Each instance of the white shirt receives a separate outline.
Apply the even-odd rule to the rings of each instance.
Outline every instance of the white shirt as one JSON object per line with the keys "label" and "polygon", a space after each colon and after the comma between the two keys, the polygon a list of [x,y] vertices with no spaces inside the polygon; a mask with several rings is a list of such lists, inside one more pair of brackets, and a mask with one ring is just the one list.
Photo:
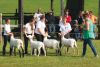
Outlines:
{"label": "white shirt", "polygon": [[5,24],[4,27],[4,35],[9,35],[7,34],[11,32],[10,24]]}
{"label": "white shirt", "polygon": [[34,24],[33,26],[33,31],[31,28],[30,23],[27,23],[25,26],[25,33],[30,34],[35,33],[33,32],[35,28]]}
{"label": "white shirt", "polygon": [[36,20],[37,22],[40,21],[40,16],[43,14],[39,13],[35,13],[34,16],[34,18],[38,18]]}
{"label": "white shirt", "polygon": [[64,33],[65,34],[69,33],[72,29],[71,30],[71,25],[68,23],[67,22],[65,26],[65,24],[61,24],[60,29],[60,31]]}
{"label": "white shirt", "polygon": [[36,27],[35,32],[37,34],[42,34],[37,30],[40,28],[44,34],[45,32],[45,26],[46,28],[45,22],[39,21],[36,23]]}

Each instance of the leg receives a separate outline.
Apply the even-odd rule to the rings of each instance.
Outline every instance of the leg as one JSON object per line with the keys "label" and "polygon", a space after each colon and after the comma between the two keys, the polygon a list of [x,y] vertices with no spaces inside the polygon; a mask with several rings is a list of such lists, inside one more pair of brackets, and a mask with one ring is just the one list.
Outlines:
{"label": "leg", "polygon": [[34,54],[36,57],[37,53],[37,49],[34,49]]}
{"label": "leg", "polygon": [[22,47],[22,57],[24,57],[24,49]]}
{"label": "leg", "polygon": [[46,55],[46,51],[44,46],[43,49],[42,47],[45,57]]}
{"label": "leg", "polygon": [[21,51],[19,50],[18,49],[19,53],[19,57],[21,58]]}
{"label": "leg", "polygon": [[83,47],[83,51],[82,56],[85,56],[86,52],[87,44],[87,39],[84,39]]}
{"label": "leg", "polygon": [[13,48],[11,46],[10,49],[10,57],[12,54]]}
{"label": "leg", "polygon": [[91,39],[88,39],[88,43],[95,56],[97,55],[96,49],[94,47]]}
{"label": "leg", "polygon": [[14,47],[14,54],[16,57],[16,47]]}
{"label": "leg", "polygon": [[25,47],[25,54],[28,54],[27,47],[28,49],[28,37],[27,39],[26,35],[24,35],[24,39]]}
{"label": "leg", "polygon": [[4,56],[6,52],[6,48],[5,50],[6,47],[8,38],[7,35],[4,35],[4,43],[2,51],[2,55]]}
{"label": "leg", "polygon": [[41,51],[39,47],[38,49],[38,56],[40,56],[40,51]]}

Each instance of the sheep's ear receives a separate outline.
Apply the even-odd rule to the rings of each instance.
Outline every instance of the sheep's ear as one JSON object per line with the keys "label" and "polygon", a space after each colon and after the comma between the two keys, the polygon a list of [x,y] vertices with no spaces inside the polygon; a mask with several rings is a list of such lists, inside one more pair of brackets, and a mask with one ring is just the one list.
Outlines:
{"label": "sheep's ear", "polygon": [[51,37],[49,34],[47,37]]}

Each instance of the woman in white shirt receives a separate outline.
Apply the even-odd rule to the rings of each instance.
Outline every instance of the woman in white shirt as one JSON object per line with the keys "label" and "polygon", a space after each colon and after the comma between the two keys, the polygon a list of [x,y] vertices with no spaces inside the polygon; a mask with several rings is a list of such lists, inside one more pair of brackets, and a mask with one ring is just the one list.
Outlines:
{"label": "woman in white shirt", "polygon": [[24,35],[25,49],[25,54],[28,54],[28,48],[27,50],[28,46],[28,40],[27,36],[30,35],[34,35],[35,25],[35,20],[36,19],[32,18],[29,23],[28,22],[25,26]]}
{"label": "woman in white shirt", "polygon": [[66,17],[63,17],[62,20],[61,19],[59,23],[61,34],[61,36],[64,36],[70,32],[71,32],[72,29],[70,23],[66,23]]}
{"label": "woman in white shirt", "polygon": [[6,54],[6,49],[7,41],[10,42],[10,36],[11,32],[10,23],[10,19],[6,19],[5,21],[6,23],[4,25],[4,35],[3,33],[4,37],[4,43],[2,51],[3,50],[2,52],[3,56]]}
{"label": "woman in white shirt", "polygon": [[37,40],[39,41],[43,41],[44,36],[46,36],[46,30],[45,32],[46,27],[45,22],[45,16],[43,14],[40,18],[40,22],[39,20],[36,24],[35,35]]}
{"label": "woman in white shirt", "polygon": [[[46,37],[46,32],[45,28],[46,30],[45,20],[45,16],[43,14],[40,18],[40,22],[39,20],[36,24],[35,34],[37,41],[42,41],[42,43],[45,35]],[[41,54],[44,54],[42,48],[41,50]]]}

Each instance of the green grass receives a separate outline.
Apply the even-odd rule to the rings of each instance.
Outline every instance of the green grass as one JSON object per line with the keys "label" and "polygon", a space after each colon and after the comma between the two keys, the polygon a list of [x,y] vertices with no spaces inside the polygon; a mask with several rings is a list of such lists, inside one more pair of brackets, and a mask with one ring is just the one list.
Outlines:
{"label": "green grass", "polygon": [[[72,55],[72,51],[70,48],[70,54],[66,54],[65,55],[64,50],[63,48],[62,53],[64,55],[60,56],[55,56],[54,50],[53,49],[49,49],[48,52],[48,56],[44,57],[46,56],[40,56],[40,57],[28,55],[23,58],[19,58],[18,54],[17,56],[9,56],[9,54],[6,55],[8,56],[3,57],[3,55],[2,57],[0,52],[0,56],[0,67],[100,67],[100,60],[99,58],[95,58],[90,48],[88,46],[87,49],[86,57],[85,58],[81,57],[82,49],[82,41],[80,42],[81,41],[76,42],[78,43],[79,55],[78,57],[77,55],[75,56]],[[94,40],[93,42],[95,45],[97,51],[100,56],[100,50],[99,46],[100,40]],[[9,52],[9,43],[7,46],[7,52]],[[2,45],[0,45],[0,51],[1,52]],[[29,47],[29,53],[30,51],[30,45]]]}
{"label": "green grass", "polygon": [[[19,58],[18,54],[17,56],[9,56],[9,43],[7,46],[7,56],[3,57],[1,52],[2,50],[2,44],[0,44],[0,67],[100,67],[100,59],[94,57],[94,56],[90,48],[88,46],[86,56],[87,57],[83,58],[81,57],[82,49],[82,42],[78,41],[79,56],[72,56],[72,52],[70,49],[71,54],[64,54],[64,49],[61,51],[63,51],[63,55],[61,56],[55,56],[54,51],[55,50],[49,49],[48,54],[48,56],[44,57],[45,56],[36,57],[38,56],[33,56],[29,55],[24,57],[25,58]],[[42,11],[45,12],[49,11],[50,9],[50,0],[23,0],[24,2],[23,6],[24,4],[24,12],[29,12],[33,13],[37,11],[38,8],[42,8]],[[18,3],[17,1],[19,0],[0,0],[0,12],[3,13],[15,13],[15,11],[18,7]],[[85,8],[83,9],[88,10],[92,10],[97,17],[98,15],[98,1],[100,0],[85,0],[85,4],[84,6]],[[54,7],[55,15],[58,15],[56,16],[60,15],[60,0],[54,0]],[[100,56],[100,45],[99,47],[100,40],[94,40],[93,43],[94,43],[98,53]],[[29,47],[29,53],[30,51],[30,45]],[[14,22],[13,20],[12,22]],[[44,2],[41,2],[42,1]]]}
{"label": "green grass", "polygon": [[[38,8],[42,8],[42,11],[45,12],[49,11],[50,9],[50,0],[43,0],[43,2],[40,1],[42,0],[23,0],[24,4],[23,2],[23,6],[24,12],[32,12],[30,13],[36,12]],[[0,0],[0,12],[11,13],[15,13],[16,9],[18,9],[18,0],[8,0],[10,1],[6,0]],[[85,10],[91,10],[95,13],[94,14],[98,16],[98,1],[100,0],[83,0],[85,1],[84,8],[85,6]],[[55,15],[60,15],[60,0],[54,0],[54,7]]]}

